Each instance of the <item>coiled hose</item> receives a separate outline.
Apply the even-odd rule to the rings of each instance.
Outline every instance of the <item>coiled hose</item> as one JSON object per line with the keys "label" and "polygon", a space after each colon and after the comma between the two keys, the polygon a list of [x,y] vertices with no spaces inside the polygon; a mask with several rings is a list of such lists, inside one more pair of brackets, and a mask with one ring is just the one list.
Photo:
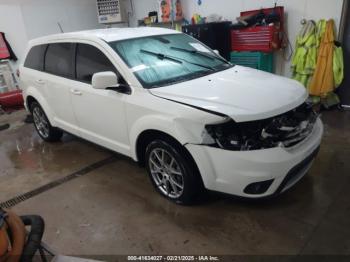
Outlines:
{"label": "coiled hose", "polygon": [[39,216],[35,215],[30,215],[28,216],[21,216],[21,218],[25,226],[30,226],[31,228],[30,232],[27,238],[27,241],[25,245],[22,253],[21,262],[31,262],[35,254],[40,248],[43,235],[45,227],[45,224],[43,218]]}

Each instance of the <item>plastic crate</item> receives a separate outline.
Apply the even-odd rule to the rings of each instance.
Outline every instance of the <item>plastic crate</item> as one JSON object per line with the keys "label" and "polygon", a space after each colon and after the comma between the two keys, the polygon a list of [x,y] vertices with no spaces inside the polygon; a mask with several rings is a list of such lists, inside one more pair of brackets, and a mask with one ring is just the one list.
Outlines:
{"label": "plastic crate", "polygon": [[236,30],[231,30],[231,39],[232,51],[251,51],[272,52],[277,49],[281,48],[282,44],[284,28],[284,7],[278,7],[274,8],[270,8],[266,9],[249,11],[245,12],[241,12],[241,16],[247,16],[251,15],[256,14],[262,11],[266,14],[268,14],[274,11],[280,15],[281,20],[279,24],[272,26],[259,26]]}
{"label": "plastic crate", "polygon": [[273,65],[274,67],[273,59],[273,53],[255,52],[231,52],[231,62],[235,64],[253,68],[268,72],[273,73]]}

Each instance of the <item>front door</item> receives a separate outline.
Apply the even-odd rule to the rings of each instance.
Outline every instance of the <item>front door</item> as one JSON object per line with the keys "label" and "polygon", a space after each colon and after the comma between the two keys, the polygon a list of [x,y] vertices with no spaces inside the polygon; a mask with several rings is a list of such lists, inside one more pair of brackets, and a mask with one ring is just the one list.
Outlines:
{"label": "front door", "polygon": [[71,89],[71,93],[73,108],[79,126],[80,132],[82,137],[88,140],[126,155],[130,155],[130,150],[128,133],[125,112],[125,101],[128,95],[119,93],[111,90],[106,90],[94,89],[91,84],[93,74],[100,72],[112,71],[119,75],[115,67],[104,53],[96,47],[88,44],[77,44],[76,51],[76,82]]}

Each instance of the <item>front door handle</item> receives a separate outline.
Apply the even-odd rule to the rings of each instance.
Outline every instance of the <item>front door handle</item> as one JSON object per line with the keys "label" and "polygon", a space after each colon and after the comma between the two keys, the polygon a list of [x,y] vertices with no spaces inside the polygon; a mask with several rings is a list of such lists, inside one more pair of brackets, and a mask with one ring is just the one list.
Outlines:
{"label": "front door handle", "polygon": [[72,94],[80,96],[82,95],[82,92],[78,90],[74,89],[72,89],[71,92]]}

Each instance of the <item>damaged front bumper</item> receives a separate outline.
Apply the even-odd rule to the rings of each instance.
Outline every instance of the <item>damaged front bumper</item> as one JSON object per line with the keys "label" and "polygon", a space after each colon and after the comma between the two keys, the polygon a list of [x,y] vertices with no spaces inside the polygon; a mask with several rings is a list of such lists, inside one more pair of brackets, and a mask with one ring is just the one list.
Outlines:
{"label": "damaged front bumper", "polygon": [[[202,176],[204,184],[207,189],[249,198],[261,198],[270,196],[274,194],[283,192],[291,187],[299,181],[307,172],[310,168],[320,145],[323,133],[323,124],[318,117],[310,133],[298,143],[289,147],[282,146],[257,150],[241,151],[233,151],[206,145],[199,145],[187,144],[186,147],[192,155],[197,164]],[[248,190],[250,185],[259,184],[261,182],[260,191]],[[261,188],[266,191],[261,192]]]}

